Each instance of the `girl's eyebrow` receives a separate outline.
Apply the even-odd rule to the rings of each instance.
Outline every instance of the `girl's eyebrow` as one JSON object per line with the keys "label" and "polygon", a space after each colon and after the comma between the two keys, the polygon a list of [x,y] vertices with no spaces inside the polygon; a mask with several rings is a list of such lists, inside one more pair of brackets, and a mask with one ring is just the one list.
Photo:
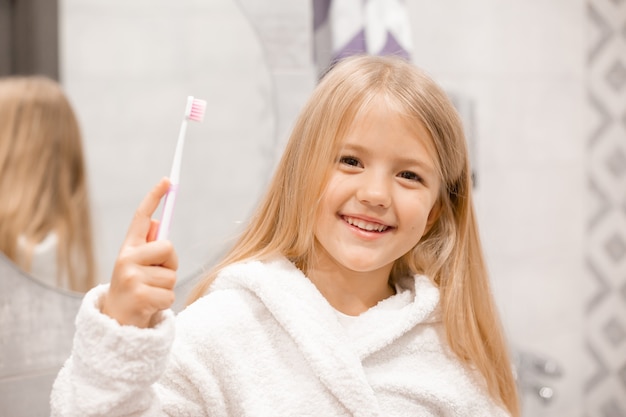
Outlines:
{"label": "girl's eyebrow", "polygon": [[[434,172],[435,168],[434,164],[430,161],[430,157],[428,158],[415,158],[404,156],[397,158],[397,160],[401,165],[417,166],[430,172]],[[369,149],[357,143],[345,143],[340,149],[341,152],[355,152],[369,156],[373,153]]]}

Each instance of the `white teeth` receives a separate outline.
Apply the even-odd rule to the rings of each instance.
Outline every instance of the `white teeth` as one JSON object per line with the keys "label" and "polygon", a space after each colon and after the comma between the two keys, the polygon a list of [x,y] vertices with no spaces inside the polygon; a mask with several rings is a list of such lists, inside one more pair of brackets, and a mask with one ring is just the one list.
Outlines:
{"label": "white teeth", "polygon": [[382,232],[384,231],[389,227],[384,225],[376,223],[371,223],[360,219],[349,217],[344,217],[345,221],[349,224],[364,230],[369,231],[373,231]]}

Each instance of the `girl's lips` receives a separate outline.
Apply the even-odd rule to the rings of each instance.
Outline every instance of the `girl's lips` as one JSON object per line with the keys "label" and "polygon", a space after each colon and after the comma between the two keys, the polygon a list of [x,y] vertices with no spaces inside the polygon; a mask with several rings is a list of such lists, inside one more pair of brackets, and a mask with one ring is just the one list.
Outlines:
{"label": "girl's lips", "polygon": [[368,232],[374,232],[381,233],[389,230],[393,228],[393,227],[382,223],[377,220],[372,218],[359,216],[359,217],[344,215],[340,215],[341,219],[348,224],[361,230]]}

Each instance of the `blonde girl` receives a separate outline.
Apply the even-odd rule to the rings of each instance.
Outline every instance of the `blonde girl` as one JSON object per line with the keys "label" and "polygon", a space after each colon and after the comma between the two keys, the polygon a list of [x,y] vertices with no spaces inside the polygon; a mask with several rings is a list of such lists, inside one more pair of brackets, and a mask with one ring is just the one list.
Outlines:
{"label": "blonde girl", "polygon": [[96,284],[89,202],[81,135],[75,114],[66,96],[57,82],[44,76],[11,76],[0,79],[0,250],[11,260],[35,277],[51,285],[84,293]]}
{"label": "blonde girl", "polygon": [[[188,307],[176,317],[176,339],[172,339],[174,315],[167,309],[173,301],[177,257],[169,241],[153,241],[158,225],[151,218],[169,184],[163,179],[139,206],[117,261],[111,284],[88,293],[80,312],[75,351],[57,378],[51,403],[58,415],[78,415],[78,406],[68,393],[86,393],[85,387],[117,386],[99,394],[107,398],[97,403],[99,413],[185,415],[519,416],[517,394],[508,349],[490,290],[473,209],[469,161],[461,122],[449,99],[428,76],[401,58],[364,56],[345,59],[324,77],[301,112],[267,193],[232,249],[193,291]],[[121,342],[122,333],[141,354],[133,355],[126,349],[111,361],[115,349],[101,347],[102,336]],[[84,361],[88,357],[107,357],[107,362]],[[132,369],[142,369],[141,376],[129,377]],[[99,380],[92,377],[99,370]]]}
{"label": "blonde girl", "polygon": [[413,249],[394,263],[390,281],[408,274],[422,274],[431,277],[441,291],[441,304],[448,343],[457,356],[464,362],[479,369],[486,381],[491,395],[506,406],[512,414],[516,416],[518,405],[517,392],[513,377],[509,352],[492,297],[473,207],[471,175],[468,151],[461,121],[448,97],[425,74],[407,66],[402,60],[362,57],[337,69],[323,87],[316,90],[296,124],[276,174],[265,197],[242,236],[224,259],[194,290],[189,301],[193,302],[205,293],[219,270],[229,264],[247,259],[267,259],[277,252],[286,256],[306,274],[315,252],[314,237],[312,233],[316,210],[334,160],[342,145],[342,140],[357,114],[370,103],[375,95],[382,94],[394,101],[399,110],[409,121],[426,127],[436,149],[438,170],[443,180],[439,194],[440,213],[437,222]]}

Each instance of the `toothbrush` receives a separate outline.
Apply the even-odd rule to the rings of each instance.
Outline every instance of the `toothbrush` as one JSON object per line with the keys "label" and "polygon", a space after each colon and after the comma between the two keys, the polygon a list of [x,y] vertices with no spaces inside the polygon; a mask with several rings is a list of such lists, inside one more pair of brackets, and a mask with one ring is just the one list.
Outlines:
{"label": "toothbrush", "polygon": [[183,149],[185,139],[187,124],[188,120],[199,122],[203,120],[206,107],[206,101],[194,98],[193,96],[188,96],[185,111],[176,146],[174,158],[169,179],[170,181],[170,187],[166,195],[161,219],[157,236],[157,240],[167,239],[169,232],[178,189]]}

